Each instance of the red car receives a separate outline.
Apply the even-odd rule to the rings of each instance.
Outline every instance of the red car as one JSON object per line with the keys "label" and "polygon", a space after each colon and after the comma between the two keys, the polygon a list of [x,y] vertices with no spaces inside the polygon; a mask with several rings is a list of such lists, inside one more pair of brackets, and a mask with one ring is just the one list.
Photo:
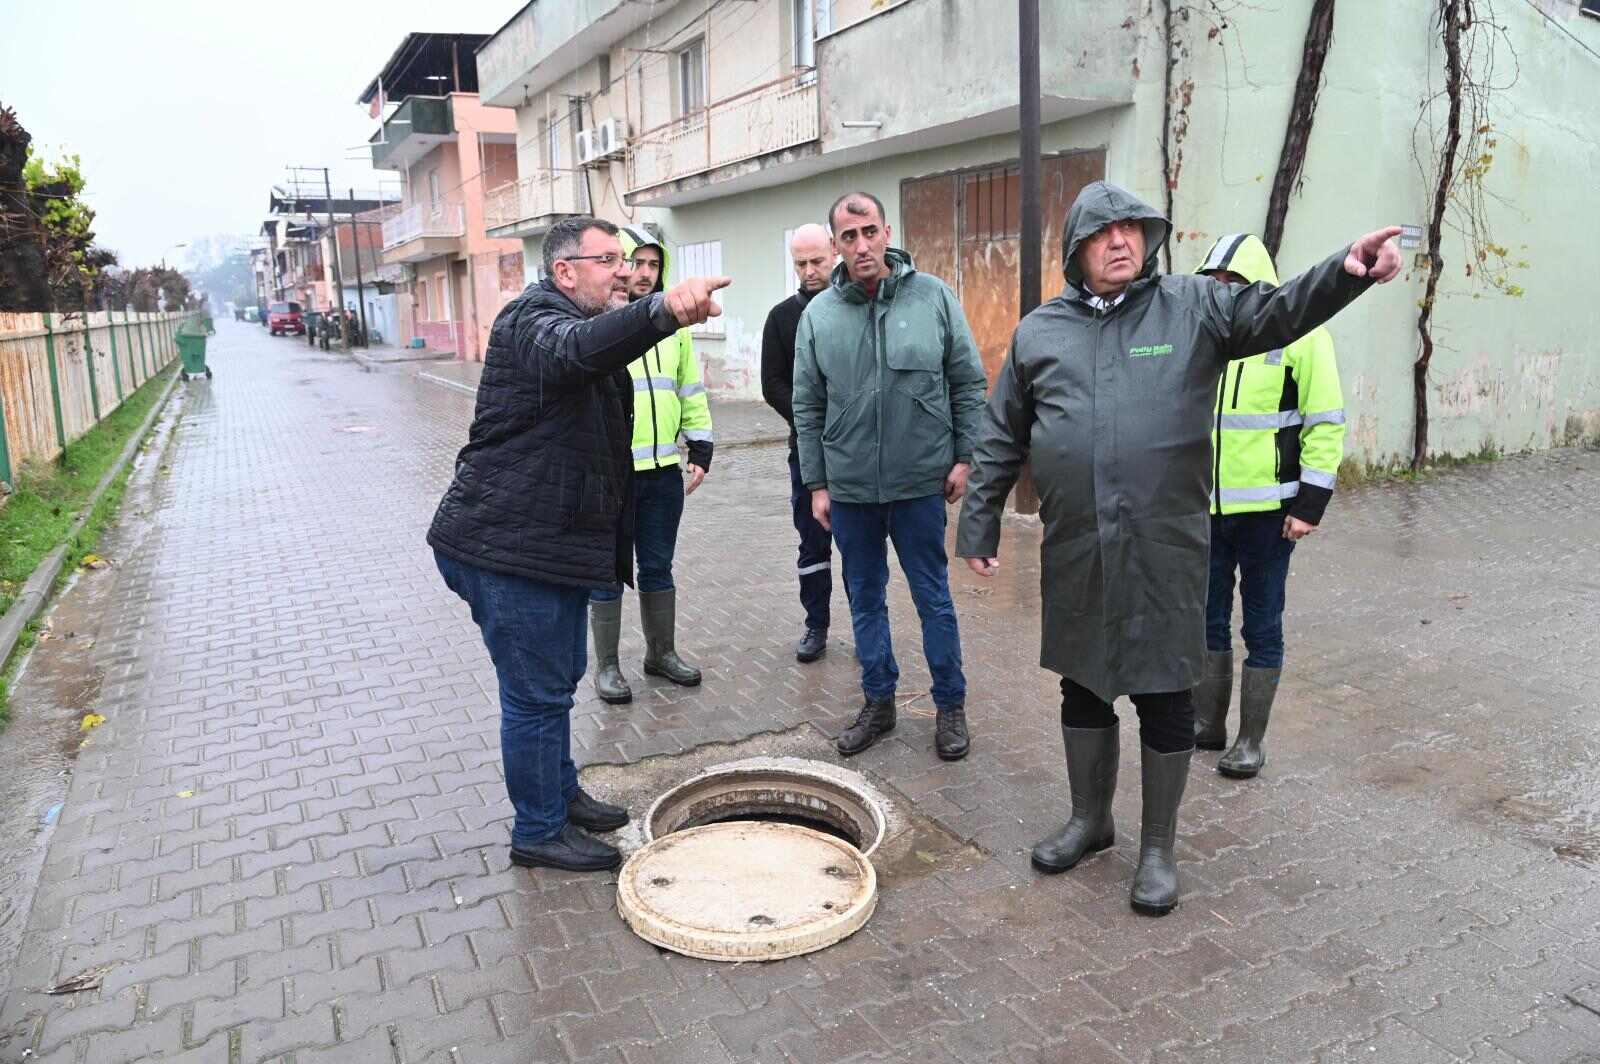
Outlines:
{"label": "red car", "polygon": [[269,305],[268,323],[269,333],[274,336],[292,333],[304,336],[305,330],[301,305],[296,302],[276,302]]}

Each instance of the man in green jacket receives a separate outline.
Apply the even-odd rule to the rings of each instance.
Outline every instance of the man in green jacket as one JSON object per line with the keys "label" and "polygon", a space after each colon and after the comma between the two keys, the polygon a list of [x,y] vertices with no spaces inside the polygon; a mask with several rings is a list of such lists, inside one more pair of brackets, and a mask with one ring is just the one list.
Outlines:
{"label": "man in green jacket", "polygon": [[957,538],[957,551],[980,576],[995,573],[1003,505],[1025,462],[1031,461],[1044,527],[1041,554],[1043,615],[1041,665],[1062,675],[1061,719],[1073,815],[1062,829],[1034,846],[1032,861],[1043,872],[1063,872],[1115,841],[1111,811],[1119,758],[1116,697],[1131,695],[1140,721],[1143,813],[1139,857],[1129,902],[1138,913],[1161,916],[1177,906],[1176,821],[1194,747],[1193,691],[1204,661],[1212,418],[1219,379],[1227,361],[1290,344],[1401,268],[1394,227],[1369,233],[1283,286],[1227,286],[1193,275],[1159,275],[1156,262],[1172,227],[1158,212],[1122,188],[1096,181],[1079,193],[1064,226],[1065,292],[1023,318],[991,394]]}
{"label": "man in green jacket", "polygon": [[834,269],[829,286],[809,302],[796,329],[793,406],[802,483],[811,493],[813,517],[834,536],[842,558],[865,700],[856,720],[835,741],[846,757],[863,751],[895,728],[898,669],[893,653],[887,606],[887,541],[892,540],[919,615],[936,711],[935,748],[940,759],[964,758],[969,748],[959,630],[950,593],[945,545],[946,505],[963,497],[986,381],[976,346],[956,297],[941,280],[915,270],[909,254],[889,246],[891,232],[880,200],[859,191],[842,196],[829,211],[829,228],[842,262]]}
{"label": "man in green jacket", "polygon": [[[701,484],[711,464],[714,438],[707,394],[688,328],[682,329],[627,366],[633,385],[633,488],[640,613],[646,641],[643,671],[682,686],[697,686],[702,679],[700,670],[684,661],[675,650],[676,593],[671,569],[685,500]],[[593,591],[589,612],[595,648],[595,690],[609,705],[630,703],[633,692],[620,668],[618,651],[622,605],[620,587]],[[665,290],[670,265],[665,245],[642,227],[623,226],[618,234],[632,266],[628,297],[632,302]],[[680,457],[679,437],[687,454],[687,480]]]}
{"label": "man in green jacket", "polygon": [[[1242,632],[1247,649],[1240,689],[1240,729],[1235,744],[1217,761],[1218,772],[1235,779],[1253,778],[1265,763],[1262,742],[1281,674],[1284,652],[1282,620],[1290,558],[1296,542],[1315,531],[1331,497],[1343,451],[1345,413],[1332,336],[1320,326],[1289,345],[1229,363],[1218,385],[1213,432],[1213,488],[1210,503],[1210,577],[1207,601],[1207,650],[1204,674],[1195,691],[1195,743],[1200,749],[1222,750],[1226,744],[1226,721],[1233,682],[1231,622],[1236,574],[1243,608]],[[1240,233],[1217,240],[1196,272],[1228,284],[1280,283],[1269,251],[1256,236]]]}

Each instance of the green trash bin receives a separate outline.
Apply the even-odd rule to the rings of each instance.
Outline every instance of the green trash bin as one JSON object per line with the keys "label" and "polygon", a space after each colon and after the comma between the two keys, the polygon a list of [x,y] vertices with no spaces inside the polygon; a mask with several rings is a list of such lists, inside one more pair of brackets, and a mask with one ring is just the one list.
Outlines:
{"label": "green trash bin", "polygon": [[212,378],[212,370],[207,366],[205,355],[207,338],[204,333],[196,334],[180,331],[176,338],[182,362],[180,378],[184,380],[203,375],[208,379]]}

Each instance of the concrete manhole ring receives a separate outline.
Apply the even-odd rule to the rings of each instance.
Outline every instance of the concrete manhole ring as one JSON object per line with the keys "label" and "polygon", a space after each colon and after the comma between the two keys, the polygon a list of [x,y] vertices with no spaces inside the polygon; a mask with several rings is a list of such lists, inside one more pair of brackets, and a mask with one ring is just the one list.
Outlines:
{"label": "concrete manhole ring", "polygon": [[620,871],[617,892],[618,911],[634,932],[647,941],[693,958],[730,962],[778,960],[822,949],[851,935],[868,921],[876,904],[876,873],[871,863],[853,846],[835,836],[792,824],[739,821],[694,826],[658,839],[633,855]]}
{"label": "concrete manhole ring", "polygon": [[637,935],[659,946],[696,958],[733,962],[783,959],[824,948],[849,936],[866,923],[876,905],[876,870],[868,858],[888,832],[887,802],[861,775],[824,762],[766,757],[726,763],[703,772],[661,794],[644,817],[645,846],[631,856],[618,876],[617,910]]}
{"label": "concrete manhole ring", "polygon": [[882,842],[887,829],[886,800],[858,773],[827,763],[794,758],[751,758],[714,767],[668,790],[654,802],[645,817],[644,832],[646,844],[685,829],[714,823],[745,820],[791,823],[819,830],[850,842],[864,856],[870,856]]}

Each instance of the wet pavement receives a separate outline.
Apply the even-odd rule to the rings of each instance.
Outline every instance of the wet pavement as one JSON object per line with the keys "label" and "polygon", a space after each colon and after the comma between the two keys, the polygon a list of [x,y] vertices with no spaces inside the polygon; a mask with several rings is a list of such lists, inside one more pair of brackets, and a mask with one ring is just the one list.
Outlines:
{"label": "wet pavement", "polygon": [[[1026,849],[1065,816],[1067,799],[1051,677],[1037,670],[1037,525],[1009,521],[996,583],[954,575],[970,682],[974,751],[964,763],[937,762],[913,613],[902,579],[892,585],[906,706],[897,733],[850,764],[914,807],[929,841],[889,868],[871,924],[830,950],[777,964],[722,966],[663,953],[631,936],[615,913],[613,880],[510,869],[492,671],[463,606],[443,588],[421,538],[470,419],[472,397],[395,366],[378,372],[245,325],[219,321],[210,380],[179,386],[180,430],[105,550],[118,564],[82,579],[57,607],[55,623],[93,636],[42,643],[16,693],[22,719],[1,739],[7,777],[20,776],[17,736],[45,735],[69,749],[89,702],[109,719],[77,754],[53,830],[19,853],[48,846],[0,1017],[0,1061],[364,1062],[975,1061],[1593,1061],[1600,1053],[1600,556],[1591,510],[1600,492],[1600,453],[1556,452],[1340,495],[1319,535],[1297,550],[1290,589],[1289,660],[1260,780],[1227,781],[1197,754],[1180,827],[1183,904],[1161,921],[1135,917],[1126,905],[1138,834],[1137,741],[1125,724],[1116,846],[1059,878],[1033,874]],[[802,667],[782,444],[729,449],[687,506],[678,562],[684,652],[707,670],[704,686],[688,692],[640,676],[635,604],[629,598],[623,651],[636,702],[608,708],[580,688],[573,738],[597,793],[638,793],[638,777],[670,783],[717,753],[809,750],[822,759],[859,700],[842,612],[827,659]],[[37,824],[50,793],[26,790],[4,810],[10,823]],[[44,990],[88,972],[89,989],[52,996]]]}

